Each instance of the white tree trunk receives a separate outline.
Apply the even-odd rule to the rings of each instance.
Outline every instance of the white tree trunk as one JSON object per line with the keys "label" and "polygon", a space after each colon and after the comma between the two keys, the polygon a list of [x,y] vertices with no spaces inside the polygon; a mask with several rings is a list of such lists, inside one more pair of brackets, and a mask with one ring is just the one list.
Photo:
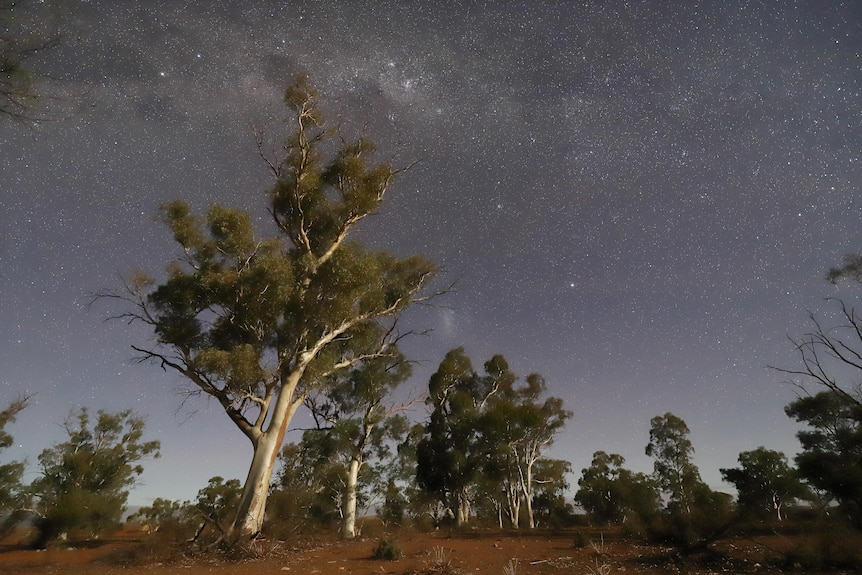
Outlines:
{"label": "white tree trunk", "polygon": [[532,464],[527,464],[526,469],[524,487],[524,504],[526,509],[529,529],[535,529],[535,524],[532,503]]}
{"label": "white tree trunk", "polygon": [[350,461],[344,495],[344,511],[342,531],[343,538],[348,539],[353,539],[356,535],[355,529],[357,508],[357,491],[358,475],[360,468],[360,462],[354,458]]}
{"label": "white tree trunk", "polygon": [[469,521],[470,513],[470,503],[467,491],[466,489],[462,489],[458,499],[455,520],[456,518],[456,525],[460,526],[465,524]]}
{"label": "white tree trunk", "polygon": [[252,441],[254,451],[252,460],[237,510],[235,519],[228,534],[229,543],[235,543],[253,538],[260,532],[264,522],[266,505],[272,474],[278,454],[281,448],[287,427],[302,401],[293,401],[293,392],[301,376],[301,372],[291,374],[285,386],[281,391],[276,401],[272,418],[265,432],[259,433]]}
{"label": "white tree trunk", "polygon": [[259,533],[263,525],[265,508],[274,464],[281,445],[281,441],[275,441],[276,435],[264,434],[255,447],[252,462],[247,476],[235,519],[228,537],[234,542],[251,538]]}
{"label": "white tree trunk", "polygon": [[783,518],[781,510],[783,502],[778,496],[777,494],[773,493],[772,497],[773,507],[777,514],[777,519],[779,522],[783,521]]}
{"label": "white tree trunk", "polygon": [[521,500],[521,491],[515,485],[510,485],[506,487],[508,514],[508,517],[512,527],[517,529],[519,526],[520,508]]}

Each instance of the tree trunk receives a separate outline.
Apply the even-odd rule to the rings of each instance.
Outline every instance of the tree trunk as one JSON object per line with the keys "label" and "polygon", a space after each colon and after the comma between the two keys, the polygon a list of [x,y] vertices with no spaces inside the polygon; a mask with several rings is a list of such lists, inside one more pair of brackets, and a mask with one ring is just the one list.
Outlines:
{"label": "tree trunk", "polygon": [[455,513],[456,525],[460,526],[465,524],[469,521],[470,511],[470,502],[468,497],[466,488],[460,491],[457,500],[457,506]]}
{"label": "tree trunk", "polygon": [[348,539],[353,539],[356,535],[355,531],[357,500],[357,491],[358,475],[360,468],[360,462],[354,458],[350,462],[344,496],[344,511],[342,531],[343,538]]}
{"label": "tree trunk", "polygon": [[243,491],[238,507],[236,517],[229,534],[230,543],[234,543],[252,538],[258,534],[262,527],[271,478],[276,458],[282,442],[276,440],[284,436],[276,434],[263,434],[255,446],[252,462],[245,483]]}
{"label": "tree trunk", "polygon": [[777,519],[779,522],[783,521],[782,513],[781,510],[782,506],[782,502],[774,493],[772,497],[773,502],[773,506],[777,514]]}
{"label": "tree trunk", "polygon": [[262,528],[273,469],[286,432],[287,427],[302,401],[291,401],[296,384],[301,376],[300,372],[291,374],[286,386],[282,389],[276,401],[272,418],[267,429],[252,440],[253,448],[253,457],[238,506],[236,516],[228,534],[228,542],[232,544],[251,539],[258,535]]}
{"label": "tree trunk", "polygon": [[534,529],[535,527],[534,517],[532,503],[532,463],[529,463],[526,467],[524,486],[524,504],[526,509],[529,529]]}
{"label": "tree trunk", "polygon": [[521,497],[520,490],[513,491],[512,489],[507,487],[507,494],[508,516],[512,527],[517,529],[519,527],[520,507],[520,501]]}

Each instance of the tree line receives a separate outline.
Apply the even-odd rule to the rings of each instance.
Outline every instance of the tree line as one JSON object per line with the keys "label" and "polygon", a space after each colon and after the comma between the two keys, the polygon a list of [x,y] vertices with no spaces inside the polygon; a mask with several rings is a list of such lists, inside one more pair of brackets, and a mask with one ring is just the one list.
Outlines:
{"label": "tree line", "polygon": [[[411,403],[393,403],[393,390],[410,376],[412,366],[399,349],[403,313],[448,291],[434,288],[437,266],[422,256],[400,257],[372,250],[352,238],[357,225],[378,210],[389,188],[404,169],[374,162],[374,145],[365,138],[350,140],[324,122],[316,90],[301,76],[283,94],[293,130],[272,152],[259,140],[258,153],[274,180],[266,200],[272,230],[261,238],[248,212],[216,204],[201,216],[181,199],[161,206],[162,219],[180,248],[160,278],[138,271],[121,288],[96,294],[121,306],[115,317],[149,326],[153,340],[132,345],[140,357],[184,378],[192,393],[215,398],[229,421],[250,441],[252,460],[243,482],[214,477],[191,504],[158,500],[139,517],[154,524],[199,522],[193,540],[209,532],[217,543],[245,546],[277,522],[296,530],[309,521],[336,522],[343,537],[355,537],[360,510],[373,506],[384,521],[466,522],[480,518],[501,526],[528,527],[571,519],[573,508],[566,500],[570,464],[544,455],[571,415],[559,398],[546,396],[546,383],[540,375],[516,376],[501,355],[492,356],[478,372],[462,347],[449,351],[427,384],[428,421],[414,424],[404,415]],[[839,381],[835,373],[862,368],[862,327],[851,306],[838,304],[845,323],[835,329],[823,327],[813,318],[814,331],[793,342],[802,360],[800,369],[784,369],[802,393],[785,411],[806,427],[798,434],[802,449],[792,468],[783,454],[763,448],[740,454],[738,467],[720,471],[738,489],[737,501],[708,487],[699,476],[685,422],[670,413],[652,419],[645,452],[655,460],[652,475],[625,470],[622,456],[598,451],[580,478],[575,500],[595,522],[617,522],[688,545],[707,544],[745,514],[774,513],[779,520],[787,506],[800,498],[827,502],[854,527],[862,527],[862,391]],[[24,488],[20,461],[0,467],[2,518],[11,519],[26,511],[36,517],[44,541],[74,529],[95,533],[118,521],[143,460],[158,455],[158,441],[142,442],[143,420],[131,412],[99,413],[94,425],[83,408],[67,420],[68,440],[41,453],[39,480]],[[308,409],[315,423],[298,443],[284,444],[285,434],[299,409]],[[826,279],[860,281],[860,257],[851,256]],[[25,397],[0,414],[1,431],[28,403]],[[0,447],[9,446],[12,438],[3,430]]]}

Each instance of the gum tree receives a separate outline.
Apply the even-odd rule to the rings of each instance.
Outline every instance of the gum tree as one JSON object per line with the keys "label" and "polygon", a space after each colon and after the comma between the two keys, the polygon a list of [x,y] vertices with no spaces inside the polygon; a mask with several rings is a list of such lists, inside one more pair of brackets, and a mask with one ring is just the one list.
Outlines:
{"label": "gum tree", "polygon": [[504,490],[506,494],[510,520],[515,527],[519,526],[520,504],[524,504],[528,528],[534,528],[533,498],[536,485],[551,479],[535,473],[538,463],[543,460],[543,455],[573,413],[564,409],[562,399],[555,397],[540,398],[546,391],[545,379],[538,374],[529,374],[521,386],[514,385],[515,377],[509,370],[508,365],[502,356],[498,355],[485,364],[485,369],[496,390],[487,403],[487,408],[480,421],[479,432],[483,437],[490,452],[498,454],[503,461]]}
{"label": "gum tree", "polygon": [[344,143],[336,132],[325,130],[315,91],[302,76],[285,91],[284,102],[292,114],[293,134],[285,141],[280,158],[273,160],[257,146],[274,179],[267,204],[274,232],[267,239],[257,236],[248,212],[213,204],[204,218],[195,215],[185,201],[173,201],[161,207],[164,220],[181,249],[162,283],[138,273],[123,294],[107,294],[130,301],[134,307],[120,317],[150,325],[156,338],[150,344],[133,346],[142,356],[188,379],[192,393],[214,397],[228,418],[251,442],[252,458],[234,521],[226,536],[230,544],[256,536],[262,527],[271,475],[289,423],[311,392],[330,381],[335,373],[392,353],[395,318],[415,301],[435,272],[434,264],[419,256],[403,258],[371,250],[348,238],[358,223],[377,211],[398,171],[387,165],[370,165],[373,145],[364,139]]}
{"label": "gum tree", "polygon": [[690,430],[683,420],[671,413],[652,418],[650,428],[650,440],[645,449],[646,455],[654,458],[654,475],[660,487],[669,497],[669,508],[690,515],[694,502],[695,492],[702,482],[699,470],[693,462],[694,447],[688,437]]}
{"label": "gum tree", "polygon": [[408,378],[412,367],[397,350],[392,350],[389,357],[366,361],[361,367],[343,372],[333,381],[314,392],[306,401],[318,423],[317,433],[325,435],[335,458],[340,464],[342,487],[340,506],[342,521],[342,535],[346,540],[356,537],[357,504],[360,494],[360,471],[375,463],[379,466],[392,455],[391,445],[402,440],[410,425],[401,413],[410,407],[410,402],[398,405],[387,403],[389,393]]}
{"label": "gum tree", "polygon": [[[832,325],[826,325],[810,314],[811,330],[800,337],[789,338],[799,357],[798,366],[789,368],[774,368],[790,377],[790,383],[798,388],[799,398],[785,407],[786,415],[807,426],[796,434],[803,450],[793,458],[800,476],[813,487],[824,492],[839,503],[843,513],[857,529],[862,530],[862,429],[862,387],[859,382],[859,375],[862,370],[862,319],[852,305],[840,299],[828,298],[838,307]],[[841,266],[831,268],[826,275],[827,281],[834,284],[846,282],[862,284],[862,253],[846,255]]]}
{"label": "gum tree", "polygon": [[[25,465],[22,461],[12,461],[0,465],[0,537],[6,531],[7,521],[9,526],[14,525],[17,513],[23,505],[22,499],[23,495],[22,477]],[[0,451],[12,446],[14,439],[5,429],[8,424],[14,423],[18,414],[28,406],[29,397],[21,397],[11,402],[4,410],[0,411]]]}
{"label": "gum tree", "polygon": [[590,467],[582,469],[582,475],[578,482],[579,487],[574,500],[585,509],[592,519],[600,523],[623,522],[630,519],[645,523],[659,511],[660,499],[657,483],[653,478],[643,473],[635,473],[623,467],[625,460],[621,455],[597,451],[593,455]]}
{"label": "gum tree", "polygon": [[760,447],[754,450],[742,452],[738,456],[739,468],[721,468],[720,472],[724,481],[733,484],[738,492],[738,504],[742,511],[759,515],[774,512],[778,521],[783,521],[782,509],[796,500],[810,495],[809,489],[801,482],[797,472],[788,463],[784,453]]}
{"label": "gum tree", "polygon": [[75,533],[89,537],[107,533],[117,528],[125,510],[129,491],[137,482],[137,478],[143,471],[142,461],[159,455],[160,441],[143,441],[145,420],[130,410],[112,413],[99,410],[93,422],[86,407],[72,413],[63,424],[68,439],[43,450],[38,459],[40,476],[33,482],[30,488],[35,499],[36,524],[40,532],[39,544],[43,544],[65,533]]}

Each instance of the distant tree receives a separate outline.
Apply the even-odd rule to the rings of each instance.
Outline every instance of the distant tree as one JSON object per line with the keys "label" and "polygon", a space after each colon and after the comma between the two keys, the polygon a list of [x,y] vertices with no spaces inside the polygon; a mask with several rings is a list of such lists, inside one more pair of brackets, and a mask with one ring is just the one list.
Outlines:
{"label": "distant tree", "polygon": [[536,462],[534,471],[535,483],[532,499],[532,508],[536,527],[542,525],[554,527],[561,527],[571,523],[574,517],[574,507],[567,501],[568,491],[570,486],[567,477],[572,471],[570,462],[564,460],[547,458],[543,457]]}
{"label": "distant tree", "polygon": [[[843,512],[856,528],[862,530],[862,426],[862,387],[859,383],[859,376],[862,369],[862,321],[852,306],[837,298],[827,298],[836,304],[838,318],[832,327],[824,326],[814,315],[809,316],[814,329],[800,337],[790,339],[800,358],[800,366],[793,368],[774,367],[792,378],[790,382],[799,389],[801,397],[787,406],[785,410],[788,416],[809,426],[796,434],[803,449],[794,459],[799,473],[813,488],[821,490],[839,503]],[[862,253],[845,255],[843,265],[831,268],[826,275],[827,281],[836,284],[845,279],[862,284]],[[812,386],[820,391],[815,393],[810,390]]]}
{"label": "distant tree", "polygon": [[401,525],[409,519],[416,522],[426,515],[434,519],[439,518],[438,507],[440,503],[435,497],[419,487],[417,480],[417,447],[424,437],[425,429],[421,423],[416,423],[407,432],[402,441],[398,444],[394,458],[386,468],[385,478],[386,484],[384,499],[379,508],[380,517],[388,524]]}
{"label": "distant tree", "polygon": [[779,521],[783,520],[782,509],[797,499],[805,498],[810,495],[810,490],[801,482],[798,474],[788,463],[784,453],[760,447],[755,450],[740,452],[738,460],[740,465],[736,468],[723,468],[719,470],[725,481],[734,485],[738,493],[738,504],[741,510],[755,516],[774,513]]}
{"label": "distant tree", "polygon": [[266,240],[256,239],[250,214],[214,204],[203,221],[182,200],[163,205],[163,216],[183,251],[169,267],[167,280],[160,284],[140,274],[130,282],[128,293],[101,294],[121,298],[134,305],[123,317],[145,323],[153,328],[157,340],[151,347],[133,347],[145,357],[184,376],[192,385],[193,392],[215,397],[232,423],[252,442],[253,456],[236,517],[226,538],[230,544],[256,536],[262,526],[273,468],[290,421],[312,391],[332,381],[331,375],[389,353],[395,344],[392,337],[394,319],[413,303],[435,272],[435,265],[420,257],[399,258],[383,252],[373,252],[348,239],[357,224],[377,210],[399,170],[383,165],[368,165],[374,147],[365,139],[344,143],[328,161],[323,159],[337,133],[324,130],[316,92],[303,77],[285,91],[284,102],[291,111],[295,132],[285,141],[283,158],[272,161],[261,152],[275,180],[268,205],[277,236]]}
{"label": "distant tree", "polygon": [[236,512],[236,508],[239,503],[242,492],[241,482],[237,479],[224,480],[221,476],[215,476],[209,479],[207,486],[199,490],[193,508],[194,515],[202,521],[193,539],[199,540],[206,527],[211,527],[221,538],[226,533]]}
{"label": "distant tree", "polygon": [[[502,356],[498,355],[485,364],[485,370],[495,390],[486,403],[484,412],[479,420],[479,433],[484,443],[484,449],[499,461],[495,467],[503,467],[499,476],[503,479],[504,491],[507,495],[510,519],[516,528],[519,524],[520,502],[524,503],[528,528],[535,528],[532,503],[537,478],[534,473],[536,465],[572,413],[564,409],[561,398],[551,397],[539,400],[546,390],[545,380],[537,373],[527,376],[524,386],[515,386],[516,377],[509,371],[508,365]],[[549,478],[542,478],[538,481],[554,481]]]}
{"label": "distant tree", "polygon": [[188,530],[191,517],[191,506],[189,502],[182,503],[178,501],[156,498],[150,506],[144,506],[129,517],[129,521],[140,523],[148,534],[152,534],[161,531],[163,527],[168,526],[168,531],[175,534],[179,531]]}
{"label": "distant tree", "polygon": [[692,459],[694,448],[688,437],[690,431],[684,421],[671,413],[667,413],[663,416],[656,416],[651,421],[649,442],[645,449],[645,454],[654,458],[654,475],[661,489],[668,495],[671,508],[690,514],[696,489],[702,482],[699,471]]}
{"label": "distant tree", "polygon": [[[302,442],[285,444],[278,456],[279,468],[272,485],[267,515],[273,528],[279,535],[288,536],[328,524],[338,515],[342,485],[339,466],[328,444],[326,434],[315,429],[304,432]],[[317,441],[315,435],[321,438]]]}
{"label": "distant tree", "polygon": [[837,501],[841,510],[853,526],[862,531],[862,406],[847,395],[828,391],[823,391],[811,396],[801,397],[786,407],[786,413],[796,420],[807,425],[806,429],[801,430],[796,434],[803,449],[795,458],[799,474],[814,488],[821,490]]}
{"label": "distant tree", "polygon": [[685,547],[704,547],[722,535],[733,523],[731,497],[727,494],[713,491],[702,480],[698,469],[692,460],[694,448],[688,437],[689,429],[683,420],[670,413],[651,419],[650,440],[646,448],[646,454],[654,458],[654,477],[660,488],[668,497],[667,514],[654,535],[671,540]]}
{"label": "distant tree", "polygon": [[431,408],[431,414],[425,430],[425,435],[417,447],[417,482],[421,489],[433,495],[453,513],[457,524],[464,524],[470,517],[473,485],[484,464],[482,446],[476,433],[484,404],[496,388],[491,378],[482,378],[474,372],[471,361],[466,355],[463,348],[459,347],[448,352],[429,381],[429,395],[427,401]]}
{"label": "distant tree", "polygon": [[582,469],[582,478],[578,481],[579,489],[575,495],[575,500],[588,513],[592,520],[601,523],[623,522],[630,520],[641,522],[646,522],[657,513],[660,507],[660,497],[657,481],[644,473],[635,473],[623,467],[625,460],[621,455],[597,451],[593,455],[590,467]]}
{"label": "distant tree", "polygon": [[530,374],[521,387],[502,355],[496,355],[484,364],[484,375],[476,374],[463,348],[456,348],[448,353],[429,382],[429,403],[432,409],[424,437],[417,447],[417,478],[420,487],[429,493],[434,493],[441,502],[454,512],[456,523],[461,524],[469,518],[472,500],[481,492],[501,513],[504,507],[511,523],[519,525],[521,505],[525,506],[527,523],[531,528],[535,526],[532,507],[534,491],[537,481],[554,481],[550,478],[537,478],[535,470],[544,453],[571,414],[562,407],[562,400],[554,397],[540,399],[546,390],[545,380],[539,374]]}
{"label": "distant tree", "polygon": [[[24,488],[22,482],[22,477],[25,466],[24,462],[16,461],[0,464],[0,538],[6,532],[7,528],[13,526],[17,520],[17,515],[24,506],[25,502]],[[6,426],[14,422],[18,414],[28,406],[29,397],[25,396],[12,401],[7,408],[0,412],[0,452],[14,444],[14,437],[6,431]]]}
{"label": "distant tree", "polygon": [[[334,381],[314,391],[306,401],[319,425],[320,432],[326,435],[334,456],[341,467],[342,489],[340,507],[342,522],[342,538],[351,539],[356,536],[357,506],[360,497],[359,474],[367,464],[378,466],[364,476],[381,478],[380,469],[392,457],[391,446],[404,438],[409,426],[407,419],[399,413],[409,408],[409,404],[388,404],[386,400],[391,391],[407,379],[411,372],[410,365],[396,348],[388,354],[365,362],[356,368],[333,375]],[[377,485],[376,493],[380,493],[384,485]]]}
{"label": "distant tree", "polygon": [[137,478],[143,471],[142,460],[159,456],[159,441],[143,441],[145,420],[130,410],[113,413],[98,411],[95,423],[91,422],[88,410],[83,408],[71,413],[64,424],[67,440],[43,451],[39,457],[40,476],[30,486],[35,502],[34,509],[40,534],[38,543],[42,545],[64,533],[79,537],[91,537],[108,533],[117,528],[126,506],[129,489],[136,484]]}

